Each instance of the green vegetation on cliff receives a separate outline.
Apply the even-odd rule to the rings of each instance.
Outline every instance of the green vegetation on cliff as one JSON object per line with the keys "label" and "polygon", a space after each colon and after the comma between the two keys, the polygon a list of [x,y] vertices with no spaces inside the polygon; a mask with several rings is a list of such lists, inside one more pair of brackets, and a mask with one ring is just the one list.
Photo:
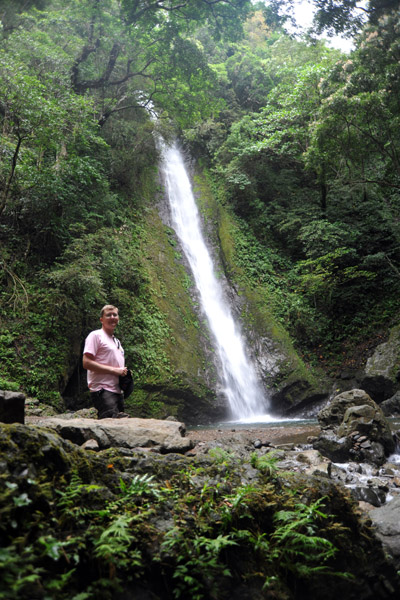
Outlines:
{"label": "green vegetation on cliff", "polygon": [[[220,79],[219,93],[226,101],[226,108],[216,117],[184,131],[185,138],[195,154],[209,165],[218,189],[224,188],[223,198],[241,221],[241,253],[255,284],[262,283],[273,289],[271,308],[290,335],[296,347],[315,362],[325,363],[334,373],[343,360],[350,359],[358,344],[372,338],[398,321],[397,302],[400,281],[399,272],[398,186],[399,182],[398,88],[399,72],[396,48],[398,33],[398,2],[388,3],[383,8],[370,1],[370,20],[358,36],[356,49],[349,57],[327,48],[317,40],[312,43],[291,39],[270,30],[271,21],[261,6],[246,24],[246,36],[241,42],[220,46],[218,53],[204,31],[199,36]],[[354,3],[337,3],[338,15],[345,5],[348,13]],[[261,69],[269,75],[268,80],[255,76]]]}
{"label": "green vegetation on cliff", "polygon": [[[100,4],[97,0],[2,2],[0,41],[0,268],[0,386],[20,389],[60,408],[63,399],[74,406],[87,400],[80,360],[83,338],[98,322],[97,311],[106,301],[119,305],[122,317],[120,332],[137,385],[128,409],[135,414],[158,416],[182,415],[189,404],[213,405],[215,377],[207,335],[195,309],[196,297],[171,233],[158,215],[159,189],[155,129],[167,139],[180,135],[206,175],[207,183],[198,183],[205,195],[204,215],[218,222],[214,244],[224,269],[238,292],[248,336],[271,337],[276,350],[282,349],[288,366],[280,374],[289,387],[292,374],[315,388],[308,362],[335,375],[345,362],[357,368],[361,362],[352,360],[358,344],[373,345],[375,337],[397,322],[400,265],[398,97],[400,74],[397,57],[398,2],[386,3],[384,9],[368,1],[369,17],[357,35],[357,48],[349,58],[310,37],[300,40],[285,32],[284,1],[253,4],[244,0],[186,1],[181,4],[106,0]],[[361,26],[349,17],[352,3],[341,3],[341,22]],[[318,17],[322,25],[332,25],[332,13],[321,9]],[[149,116],[157,110],[157,125]]]}
{"label": "green vegetation on cliff", "polygon": [[[288,321],[284,317],[290,303],[287,299],[287,282],[278,274],[282,261],[279,254],[270,249],[262,247],[243,218],[235,214],[226,199],[224,187],[218,187],[209,172],[205,171],[196,177],[195,191],[198,196],[199,206],[204,218],[207,234],[219,251],[221,267],[236,292],[241,309],[241,322],[243,331],[251,346],[259,348],[259,354],[267,354],[276,361],[272,373],[265,372],[266,388],[273,387],[276,392],[284,387],[289,390],[293,385],[293,391],[287,393],[285,398],[289,407],[295,399],[300,402],[304,393],[308,396],[318,395],[324,388],[324,372],[308,368],[294,348],[294,344],[287,331]],[[282,396],[280,402],[282,408],[284,404]]]}

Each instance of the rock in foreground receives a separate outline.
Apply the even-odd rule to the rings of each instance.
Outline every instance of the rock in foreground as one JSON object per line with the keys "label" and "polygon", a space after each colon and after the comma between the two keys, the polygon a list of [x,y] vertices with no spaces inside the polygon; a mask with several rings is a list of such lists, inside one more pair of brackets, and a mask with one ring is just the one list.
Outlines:
{"label": "rock in foreground", "polygon": [[258,455],[242,460],[224,451],[193,457],[111,448],[94,453],[82,449],[45,428],[15,424],[0,426],[0,538],[1,544],[0,579],[0,597],[10,600],[68,600],[80,598],[87,600],[172,600],[177,597],[228,600],[300,600],[312,598],[330,600],[396,600],[400,582],[396,571],[387,560],[380,543],[373,535],[367,522],[359,518],[347,493],[326,478],[300,474],[288,476],[275,471],[271,457]]}
{"label": "rock in foreground", "polygon": [[168,453],[172,452],[183,453],[193,448],[193,443],[190,439],[185,437],[185,425],[181,422],[165,420],[131,418],[117,419],[100,419],[74,418],[70,419],[51,417],[52,418],[39,419],[35,421],[36,426],[41,426],[55,430],[60,436],[80,446],[91,440],[95,440],[100,450],[112,447],[123,448],[150,448],[161,453]]}
{"label": "rock in foreground", "polygon": [[370,512],[370,516],[376,531],[377,537],[381,540],[389,554],[390,554],[397,569],[400,569],[400,521],[399,517],[400,513],[400,497],[398,497],[393,499],[385,505],[375,509]]}

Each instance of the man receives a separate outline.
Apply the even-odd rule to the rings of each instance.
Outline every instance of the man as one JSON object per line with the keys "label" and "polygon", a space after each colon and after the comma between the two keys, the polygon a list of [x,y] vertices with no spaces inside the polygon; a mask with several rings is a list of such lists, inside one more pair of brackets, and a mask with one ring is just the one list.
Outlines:
{"label": "man", "polygon": [[119,385],[119,376],[128,374],[125,365],[124,351],[119,341],[114,334],[119,321],[118,308],[112,305],[106,305],[101,309],[100,320],[102,328],[91,332],[86,338],[83,354],[83,366],[87,371],[88,386],[90,390],[93,403],[98,412],[99,419],[108,418],[120,418],[129,416],[124,411],[123,395]]}

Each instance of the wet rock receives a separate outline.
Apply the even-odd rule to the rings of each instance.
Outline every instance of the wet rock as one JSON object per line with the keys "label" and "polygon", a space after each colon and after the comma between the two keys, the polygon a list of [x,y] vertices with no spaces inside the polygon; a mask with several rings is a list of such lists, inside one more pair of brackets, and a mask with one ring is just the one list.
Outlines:
{"label": "wet rock", "polygon": [[332,463],[321,455],[318,451],[314,450],[305,450],[297,454],[297,459],[300,463],[304,463],[307,467],[305,473],[309,475],[317,475],[330,477],[331,465]]}
{"label": "wet rock", "polygon": [[354,498],[359,501],[365,502],[374,507],[380,507],[385,503],[386,499],[386,495],[385,491],[377,488],[363,487],[356,487],[351,489],[351,493]]}
{"label": "wet rock", "polygon": [[331,429],[326,431],[321,431],[321,434],[313,444],[313,448],[319,451],[323,455],[327,457],[334,462],[346,462],[351,458],[350,451],[352,448],[352,442],[350,438],[343,437],[339,438]]}
{"label": "wet rock", "polygon": [[0,421],[7,424],[16,423],[24,424],[25,416],[25,394],[17,392],[0,390]]}
{"label": "wet rock", "polygon": [[302,473],[307,475],[326,478],[330,478],[330,474],[331,462],[325,458],[318,452],[312,449],[296,449],[292,448],[285,450],[272,450],[274,458],[277,458],[277,469],[284,471],[288,471]]}
{"label": "wet rock", "polygon": [[356,483],[357,479],[349,469],[348,467],[346,468],[335,463],[332,462],[330,471],[332,479],[337,482],[346,485],[351,485]]}

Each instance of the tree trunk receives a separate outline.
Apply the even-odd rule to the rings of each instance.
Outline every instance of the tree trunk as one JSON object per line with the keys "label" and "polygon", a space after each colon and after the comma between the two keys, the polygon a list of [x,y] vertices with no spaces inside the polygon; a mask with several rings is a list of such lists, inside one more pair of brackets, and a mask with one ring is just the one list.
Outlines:
{"label": "tree trunk", "polygon": [[1,200],[0,205],[0,216],[2,215],[5,209],[12,181],[14,177],[17,162],[20,149],[22,142],[22,138],[18,136],[18,141],[14,152],[12,161],[11,170],[6,184],[4,190]]}

